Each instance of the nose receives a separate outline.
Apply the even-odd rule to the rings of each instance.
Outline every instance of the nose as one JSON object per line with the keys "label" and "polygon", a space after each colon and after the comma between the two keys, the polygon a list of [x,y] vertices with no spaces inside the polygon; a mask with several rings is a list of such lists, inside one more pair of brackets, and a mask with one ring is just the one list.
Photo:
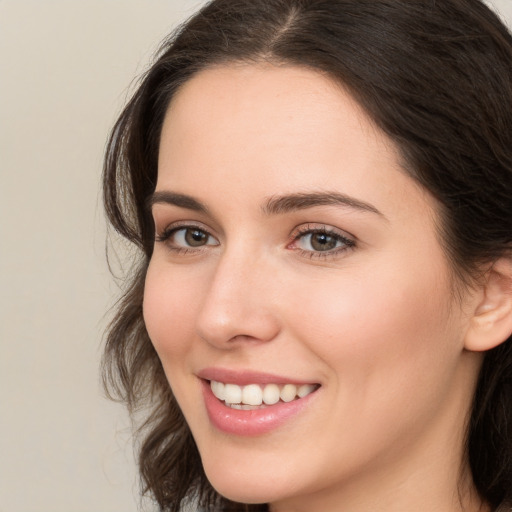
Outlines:
{"label": "nose", "polygon": [[242,251],[233,251],[219,257],[206,292],[197,320],[197,333],[204,340],[215,347],[226,350],[231,349],[243,342],[268,342],[275,338],[281,329],[275,301],[277,287],[275,269],[261,258],[252,258]]}

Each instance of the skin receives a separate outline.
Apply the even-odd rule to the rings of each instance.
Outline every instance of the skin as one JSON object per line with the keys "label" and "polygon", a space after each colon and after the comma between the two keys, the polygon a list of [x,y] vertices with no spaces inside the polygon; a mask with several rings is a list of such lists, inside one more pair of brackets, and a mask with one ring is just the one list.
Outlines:
{"label": "skin", "polygon": [[[436,232],[436,202],[405,173],[395,146],[372,123],[348,93],[321,74],[303,68],[262,65],[216,66],[200,73],[184,85],[173,99],[162,130],[156,191],[184,194],[198,200],[208,211],[156,201],[152,208],[158,237],[145,282],[144,313],[146,325],[174,393],[196,440],[207,476],[220,493],[237,502],[269,502],[273,511],[431,511],[487,510],[474,491],[463,448],[466,421],[482,356],[465,349],[465,340],[479,296],[468,291],[462,302],[453,294],[454,278]],[[209,366],[239,370],[263,371],[322,385],[304,410],[270,433],[252,437],[229,435],[216,429],[207,418],[198,371]],[[320,205],[280,212],[264,211],[269,199],[288,194],[338,192],[371,206],[370,210],[341,204]],[[319,250],[300,229],[326,229],[351,241],[327,251]],[[205,232],[204,244],[191,248],[183,236],[188,225]],[[168,227],[178,230],[163,242]]]}

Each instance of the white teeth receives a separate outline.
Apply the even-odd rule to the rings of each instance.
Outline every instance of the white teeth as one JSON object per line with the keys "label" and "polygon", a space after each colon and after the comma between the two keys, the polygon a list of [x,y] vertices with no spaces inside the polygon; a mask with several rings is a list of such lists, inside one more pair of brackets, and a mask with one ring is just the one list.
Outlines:
{"label": "white teeth", "polygon": [[291,384],[287,384],[281,389],[280,396],[281,400],[285,402],[289,402],[295,399],[295,398],[297,394],[297,388],[295,385]]}
{"label": "white teeth", "polygon": [[275,384],[267,384],[263,391],[263,402],[268,405],[272,405],[278,402],[280,398],[280,391],[279,387]]}
{"label": "white teeth", "polygon": [[226,404],[230,407],[235,409],[244,410],[252,410],[260,408],[257,406],[242,404]]}
{"label": "white teeth", "polygon": [[224,389],[224,399],[226,403],[234,404],[241,403],[242,399],[242,389],[240,386],[233,384],[225,384]]}
{"label": "white teeth", "polygon": [[318,386],[311,384],[305,384],[298,387],[292,384],[286,384],[281,387],[276,384],[269,384],[262,386],[255,384],[251,384],[244,386],[239,386],[235,384],[226,384],[212,380],[210,384],[212,392],[216,398],[237,409],[250,409],[256,406],[267,405],[274,405],[280,400],[284,402],[291,402],[297,397],[302,398],[313,392]]}
{"label": "white teeth", "polygon": [[315,389],[315,385],[311,384],[304,384],[299,387],[297,391],[297,397],[302,398],[313,392]]}
{"label": "white teeth", "polygon": [[262,390],[260,386],[256,384],[252,384],[243,387],[242,392],[242,403],[249,405],[261,405],[263,398],[263,394]]}
{"label": "white teeth", "polygon": [[215,397],[219,399],[219,400],[223,400],[225,399],[224,388],[225,387],[224,383],[216,381],[211,381],[211,389]]}

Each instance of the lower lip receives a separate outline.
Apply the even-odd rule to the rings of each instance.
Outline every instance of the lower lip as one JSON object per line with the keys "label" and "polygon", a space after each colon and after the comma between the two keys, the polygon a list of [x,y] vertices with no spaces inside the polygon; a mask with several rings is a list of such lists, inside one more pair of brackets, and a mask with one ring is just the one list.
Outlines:
{"label": "lower lip", "polygon": [[305,397],[288,402],[282,402],[259,409],[245,410],[234,409],[225,405],[225,403],[216,398],[212,393],[209,382],[203,380],[203,394],[208,415],[211,422],[217,429],[225,433],[243,436],[255,436],[264,434],[278,428],[283,424],[298,414],[310,403],[312,399],[317,393],[313,392]]}

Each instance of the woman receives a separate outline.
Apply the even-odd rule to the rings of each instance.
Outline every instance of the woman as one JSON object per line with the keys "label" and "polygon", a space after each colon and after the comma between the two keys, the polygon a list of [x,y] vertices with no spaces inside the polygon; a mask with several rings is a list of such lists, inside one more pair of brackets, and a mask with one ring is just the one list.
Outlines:
{"label": "woman", "polygon": [[105,356],[106,382],[134,411],[142,406],[146,414],[139,462],[145,491],[153,495],[162,510],[176,511],[189,501],[206,510],[339,511],[505,511],[512,489],[512,151],[512,38],[496,16],[478,0],[214,0],[167,41],[114,128],[107,151],[104,182],[106,211],[115,229],[140,248],[140,261],[108,334]]}

